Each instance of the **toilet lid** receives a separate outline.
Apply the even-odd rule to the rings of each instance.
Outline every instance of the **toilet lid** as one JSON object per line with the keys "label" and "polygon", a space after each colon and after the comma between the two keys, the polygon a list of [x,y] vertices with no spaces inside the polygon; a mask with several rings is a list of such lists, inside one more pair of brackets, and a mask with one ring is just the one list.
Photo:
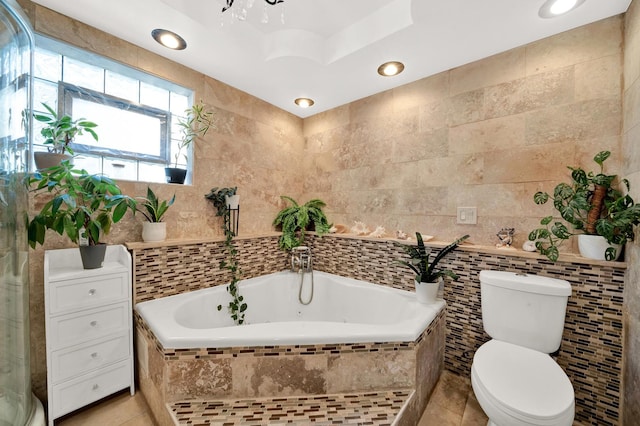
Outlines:
{"label": "toilet lid", "polygon": [[544,420],[558,417],[574,406],[574,391],[571,383],[562,369],[549,355],[523,347],[496,340],[491,340],[480,347],[474,356],[472,368],[478,382],[493,398],[495,403],[501,406],[505,410],[519,417]]}

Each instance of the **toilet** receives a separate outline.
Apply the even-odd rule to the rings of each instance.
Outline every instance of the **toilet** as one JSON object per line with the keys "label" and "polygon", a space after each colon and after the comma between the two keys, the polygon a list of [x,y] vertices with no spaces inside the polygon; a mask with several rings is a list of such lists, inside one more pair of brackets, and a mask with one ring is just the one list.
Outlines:
{"label": "toilet", "polygon": [[560,347],[568,298],[571,293],[571,286],[567,281],[528,274],[494,271],[480,271],[482,317],[484,329],[492,339],[481,346],[475,353],[471,370],[472,388],[479,403],[489,419],[488,426],[529,426],[534,425],[557,426],[572,426],[575,412],[574,390],[571,383],[562,369],[549,355]]}

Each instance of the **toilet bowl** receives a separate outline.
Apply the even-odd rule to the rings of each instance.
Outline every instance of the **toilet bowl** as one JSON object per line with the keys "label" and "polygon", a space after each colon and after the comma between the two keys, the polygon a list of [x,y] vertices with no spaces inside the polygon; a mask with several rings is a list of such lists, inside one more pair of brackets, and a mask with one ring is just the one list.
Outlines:
{"label": "toilet bowl", "polygon": [[498,271],[480,271],[483,329],[493,339],[480,346],[474,355],[471,371],[472,388],[480,405],[489,418],[488,426],[571,426],[575,415],[574,387],[565,373],[549,354],[557,350],[561,343],[568,298],[571,294],[571,285],[564,280],[528,274]]}
{"label": "toilet bowl", "polygon": [[555,426],[572,426],[575,408],[573,387],[567,376],[557,363],[548,355],[528,348],[496,340],[491,340],[480,347],[474,357],[471,373],[473,390],[479,403],[489,418],[489,426],[530,426],[534,425]]}

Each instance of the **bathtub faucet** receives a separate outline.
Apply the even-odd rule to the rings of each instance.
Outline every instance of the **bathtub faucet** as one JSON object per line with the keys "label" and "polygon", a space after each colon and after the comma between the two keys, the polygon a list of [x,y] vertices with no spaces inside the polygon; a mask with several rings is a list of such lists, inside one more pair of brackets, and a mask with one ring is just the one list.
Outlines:
{"label": "bathtub faucet", "polygon": [[312,272],[312,258],[310,248],[307,246],[299,246],[292,249],[291,256],[291,270],[298,273],[305,272]]}

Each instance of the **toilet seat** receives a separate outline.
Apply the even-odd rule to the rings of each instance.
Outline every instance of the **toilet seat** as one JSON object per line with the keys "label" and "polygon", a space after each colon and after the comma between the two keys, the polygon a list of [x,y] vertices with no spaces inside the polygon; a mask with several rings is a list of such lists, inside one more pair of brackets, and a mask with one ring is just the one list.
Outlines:
{"label": "toilet seat", "polygon": [[496,340],[491,340],[480,347],[474,356],[472,367],[472,383],[477,390],[476,395],[482,406],[482,400],[509,417],[528,425],[572,425],[575,409],[574,392],[571,383],[561,367],[548,355],[531,349]]}

